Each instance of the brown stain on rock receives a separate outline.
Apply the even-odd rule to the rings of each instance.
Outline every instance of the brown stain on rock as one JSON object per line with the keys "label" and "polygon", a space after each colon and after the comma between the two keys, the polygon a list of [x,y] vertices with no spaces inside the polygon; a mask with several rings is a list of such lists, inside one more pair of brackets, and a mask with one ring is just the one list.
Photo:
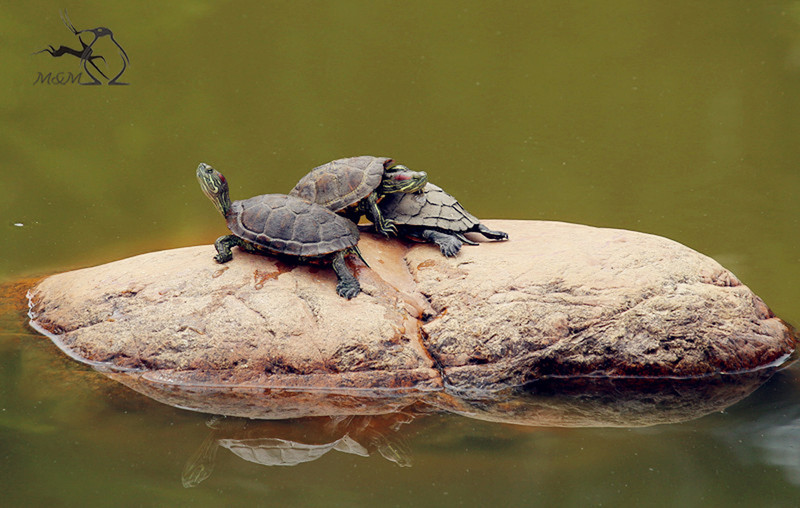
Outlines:
{"label": "brown stain on rock", "polygon": [[270,271],[255,269],[253,273],[254,287],[257,290],[263,289],[265,283],[271,280],[277,279],[282,274],[290,272],[295,267],[291,265],[277,260],[273,263],[277,269],[273,271]]}
{"label": "brown stain on rock", "polygon": [[434,267],[436,266],[436,261],[432,259],[428,259],[416,265],[418,270],[422,270]]}

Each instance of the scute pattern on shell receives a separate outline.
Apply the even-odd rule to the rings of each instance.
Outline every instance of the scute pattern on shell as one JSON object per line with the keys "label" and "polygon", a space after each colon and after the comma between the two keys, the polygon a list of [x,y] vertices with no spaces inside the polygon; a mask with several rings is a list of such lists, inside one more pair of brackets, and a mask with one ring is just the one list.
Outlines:
{"label": "scute pattern on shell", "polygon": [[453,197],[434,184],[428,183],[421,193],[399,193],[387,195],[380,203],[380,207],[384,216],[397,224],[417,226],[433,227],[456,232],[465,232],[479,224],[479,220],[464,209],[462,205]]}
{"label": "scute pattern on shell", "polygon": [[228,227],[235,235],[273,252],[298,256],[320,256],[355,246],[359,239],[358,229],[352,222],[322,207],[296,197],[279,194],[269,194],[233,202],[228,217]]}
{"label": "scute pattern on shell", "polygon": [[364,156],[360,156],[335,160],[315,168],[301,179],[289,194],[323,206],[331,211],[338,211],[365,198],[378,187],[383,177],[385,164],[392,159],[382,157]]}

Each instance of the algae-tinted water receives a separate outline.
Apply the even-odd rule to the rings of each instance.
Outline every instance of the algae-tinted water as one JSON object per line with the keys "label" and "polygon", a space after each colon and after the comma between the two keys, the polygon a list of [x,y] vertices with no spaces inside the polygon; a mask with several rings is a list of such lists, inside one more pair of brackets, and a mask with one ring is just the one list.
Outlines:
{"label": "algae-tinted water", "polygon": [[[58,15],[63,3],[14,3],[3,7],[0,88],[0,156],[5,192],[0,204],[0,279],[7,280],[104,262],[152,250],[210,242],[225,231],[223,221],[199,189],[192,174],[200,161],[212,163],[228,176],[234,198],[288,190],[307,169],[335,158],[360,154],[387,155],[428,174],[479,217],[558,220],[643,231],[671,238],[720,260],[788,322],[800,323],[796,289],[800,274],[800,170],[800,3],[796,2],[542,2],[494,4],[482,2],[183,2],[157,4],[84,2],[67,8],[77,30],[107,26],[130,59],[121,87],[56,84],[55,76],[81,73],[78,57],[31,54],[48,46],[82,47]],[[75,505],[237,505],[479,504],[640,505],[794,505],[800,497],[800,407],[797,403],[798,369],[787,370],[730,410],[690,422],[643,429],[567,429],[512,427],[455,417],[431,417],[403,425],[404,449],[414,465],[402,468],[373,450],[369,458],[336,450],[290,468],[249,463],[220,446],[213,472],[193,489],[181,486],[182,471],[210,434],[205,417],[148,401],[60,356],[49,343],[25,328],[19,307],[5,305],[0,323],[0,474],[4,505],[60,504]],[[107,62],[94,61],[111,77],[122,67],[119,52],[106,36],[92,46]]]}

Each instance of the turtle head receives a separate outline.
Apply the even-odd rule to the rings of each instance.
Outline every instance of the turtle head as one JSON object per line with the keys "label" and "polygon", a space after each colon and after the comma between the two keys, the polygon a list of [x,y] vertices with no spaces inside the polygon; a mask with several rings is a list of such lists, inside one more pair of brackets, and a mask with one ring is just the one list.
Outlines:
{"label": "turtle head", "polygon": [[397,164],[385,169],[383,178],[377,190],[378,193],[383,195],[394,193],[409,193],[421,191],[427,183],[427,173],[414,171],[403,165]]}
{"label": "turtle head", "polygon": [[196,176],[203,191],[223,216],[226,216],[231,206],[229,195],[229,188],[225,177],[211,166],[204,163],[200,163],[196,171]]}

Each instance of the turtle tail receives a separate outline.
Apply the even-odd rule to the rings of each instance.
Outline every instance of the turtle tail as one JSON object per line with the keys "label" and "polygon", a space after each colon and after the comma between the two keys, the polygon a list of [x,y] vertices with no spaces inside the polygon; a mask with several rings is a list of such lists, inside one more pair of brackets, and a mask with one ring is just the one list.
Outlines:
{"label": "turtle tail", "polygon": [[360,251],[357,245],[356,245],[352,247],[351,246],[350,251],[356,254],[359,259],[369,268],[371,268],[369,264],[366,261]]}

